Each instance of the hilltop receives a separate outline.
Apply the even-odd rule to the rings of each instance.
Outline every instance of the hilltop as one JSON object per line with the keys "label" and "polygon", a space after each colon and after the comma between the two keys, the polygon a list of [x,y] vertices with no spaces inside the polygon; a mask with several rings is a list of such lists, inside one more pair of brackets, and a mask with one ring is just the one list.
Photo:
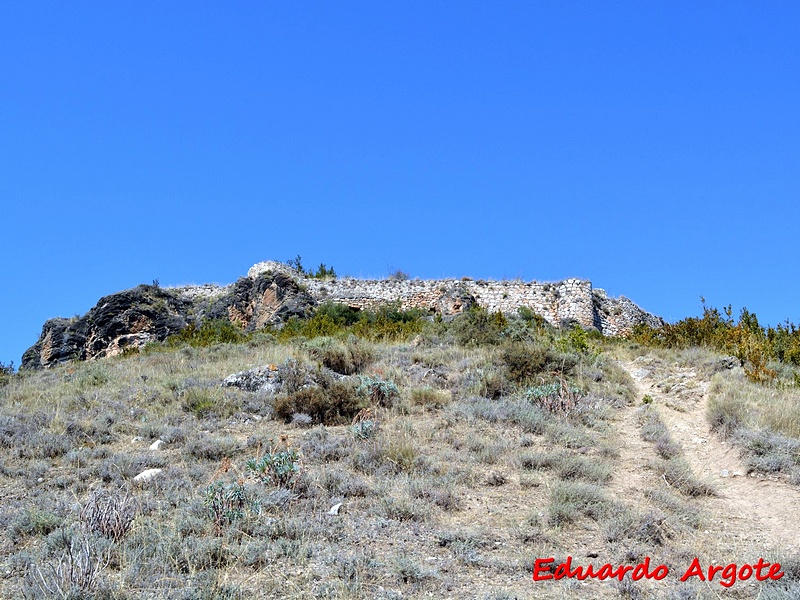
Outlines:
{"label": "hilltop", "polygon": [[[141,287],[105,297],[84,317],[56,322],[35,353],[41,367],[0,374],[0,521],[0,597],[131,600],[135,598],[202,599],[287,598],[506,600],[528,598],[648,599],[795,598],[800,594],[800,382],[798,330],[762,328],[746,310],[738,320],[706,306],[703,317],[668,324],[579,280],[548,284],[518,282],[371,280],[320,278],[268,262],[229,286]],[[620,577],[532,581],[538,565],[549,563],[630,571]],[[637,564],[665,573],[663,579],[632,577]],[[696,563],[705,575],[680,579]],[[518,299],[544,298],[535,311]],[[619,336],[610,327],[637,323]],[[767,576],[776,564],[781,578]],[[720,570],[707,582],[708,567]]]}
{"label": "hilltop", "polygon": [[326,272],[321,278],[281,262],[265,261],[251,267],[246,276],[227,286],[207,285],[164,288],[154,285],[145,285],[101,298],[95,307],[81,317],[50,319],[44,325],[39,340],[23,354],[22,368],[41,368],[71,360],[84,360],[117,355],[123,352],[141,348],[150,342],[159,342],[189,326],[199,327],[212,320],[226,320],[248,332],[281,325],[289,319],[309,317],[317,306],[326,303],[340,304],[355,310],[373,309],[393,303],[403,310],[418,309],[431,316],[450,318],[476,305],[494,313],[514,314],[521,306],[531,310],[553,326],[568,327],[575,323],[606,335],[624,335],[641,323],[657,328],[663,321],[641,309],[626,298],[609,298],[602,289],[593,288],[591,282],[575,279],[554,283],[460,279],[428,280],[397,278],[382,280],[338,279]]}

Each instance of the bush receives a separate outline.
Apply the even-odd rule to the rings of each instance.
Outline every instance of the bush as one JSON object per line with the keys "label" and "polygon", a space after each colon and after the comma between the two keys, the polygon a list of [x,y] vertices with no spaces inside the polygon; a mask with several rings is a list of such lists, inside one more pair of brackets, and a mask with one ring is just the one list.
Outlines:
{"label": "bush", "polygon": [[596,520],[605,514],[609,507],[609,503],[600,487],[596,485],[573,482],[558,482],[552,487],[548,519],[551,525],[561,525],[573,522],[583,516],[591,518]]}
{"label": "bush", "polygon": [[62,525],[64,519],[52,513],[35,508],[31,508],[25,510],[16,517],[11,523],[9,527],[9,536],[13,543],[19,543],[24,536],[34,535],[39,536],[45,536],[55,530]]}
{"label": "bush", "polygon": [[574,356],[560,354],[550,349],[524,344],[513,344],[506,347],[502,353],[502,360],[508,371],[510,379],[519,384],[528,382],[543,373],[553,374],[558,373],[564,374],[568,373],[573,369],[577,362]]}
{"label": "bush", "polygon": [[320,264],[316,271],[305,269],[302,263],[302,259],[300,255],[298,255],[293,259],[288,260],[285,264],[294,269],[300,274],[310,278],[323,279],[336,279],[336,274],[333,267],[328,267],[323,263]]}
{"label": "bush", "polygon": [[257,503],[250,499],[243,485],[239,483],[224,484],[220,482],[216,482],[209,485],[204,492],[203,503],[207,511],[207,515],[214,524],[217,535],[221,535],[223,528],[244,517],[247,510],[253,511],[258,509]]}
{"label": "bush", "polygon": [[796,365],[800,364],[800,330],[794,324],[787,322],[774,328],[761,326],[755,314],[742,307],[738,320],[733,320],[731,305],[725,307],[722,312],[705,304],[705,300],[701,298],[703,309],[703,317],[692,317],[656,328],[641,324],[635,327],[631,336],[633,340],[643,345],[672,348],[707,347],[722,353],[736,356],[744,365],[746,375],[752,382],[767,383],[776,377],[777,372],[768,366],[769,360],[778,361]]}
{"label": "bush", "polygon": [[59,555],[30,563],[25,573],[26,597],[43,598],[67,598],[72,599],[95,598],[101,581],[101,572],[108,563],[108,557],[98,545],[97,540],[83,534],[61,529],[58,533],[61,538]]}
{"label": "bush", "polygon": [[113,493],[99,489],[93,492],[81,513],[81,520],[90,531],[104,536],[116,542],[120,541],[128,532],[132,525],[139,508],[138,501],[127,493],[120,490]]}
{"label": "bush", "polygon": [[288,448],[284,450],[273,449],[260,458],[247,460],[246,466],[249,472],[262,482],[271,484],[281,488],[291,487],[295,482],[300,470],[300,460],[298,452],[294,449]]}
{"label": "bush", "polygon": [[0,361],[0,386],[7,384],[11,379],[15,373],[13,363],[13,361],[7,365]]}
{"label": "bush", "polygon": [[342,424],[348,422],[361,410],[367,407],[367,402],[361,395],[357,393],[352,384],[342,381],[330,382],[327,387],[317,386],[305,387],[287,395],[278,396],[275,400],[275,412],[277,416],[289,422],[294,414],[301,413],[307,414],[317,423],[328,425]]}
{"label": "bush", "polygon": [[391,273],[388,277],[389,280],[394,281],[406,281],[410,279],[409,274],[403,271],[398,269]]}
{"label": "bush", "polygon": [[412,309],[404,310],[399,303],[392,303],[381,306],[375,311],[363,311],[359,316],[359,320],[352,328],[353,333],[368,340],[379,341],[399,341],[408,339],[422,331],[425,313],[418,309]]}
{"label": "bush", "polygon": [[578,387],[568,384],[564,379],[556,382],[530,387],[525,392],[525,398],[535,405],[549,412],[568,415],[574,412],[578,408],[580,401],[586,396]]}
{"label": "bush", "polygon": [[669,460],[663,460],[657,467],[658,472],[668,484],[683,494],[690,497],[711,496],[717,495],[714,489],[711,485],[696,478],[689,465],[682,457],[676,457]]}
{"label": "bush", "polygon": [[377,420],[369,419],[365,419],[355,422],[351,427],[351,431],[355,439],[362,440],[366,440],[375,436],[379,429],[379,423]]}
{"label": "bush", "polygon": [[374,341],[394,341],[406,339],[421,332],[423,327],[425,313],[418,309],[403,310],[398,303],[386,304],[375,310],[358,311],[343,305],[329,302],[319,306],[310,319],[303,320],[292,318],[284,324],[283,328],[275,332],[279,339],[286,340],[299,336],[311,339],[322,336],[337,336],[349,332],[361,338]]}
{"label": "bush", "polygon": [[391,407],[395,398],[399,397],[399,392],[397,387],[393,382],[374,377],[365,376],[361,378],[361,382],[357,390],[358,393],[368,398],[374,404],[386,407]]}
{"label": "bush", "polygon": [[247,341],[250,336],[243,331],[240,327],[224,319],[204,321],[199,327],[195,323],[191,323],[181,331],[168,337],[165,343],[171,347],[177,347],[186,344],[193,347],[206,347],[218,344],[239,344]]}
{"label": "bush", "polygon": [[238,448],[236,441],[229,437],[219,437],[204,435],[203,437],[193,439],[186,444],[186,450],[192,457],[214,461],[219,460],[225,457],[230,457]]}
{"label": "bush", "polygon": [[729,393],[719,393],[711,396],[707,406],[706,416],[712,430],[716,431],[724,437],[729,437],[740,427],[746,422],[747,414],[747,405],[743,400]]}
{"label": "bush", "polygon": [[426,386],[426,388],[412,390],[411,395],[411,400],[413,404],[420,406],[431,406],[435,408],[442,408],[451,401],[451,395],[446,391],[435,390]]}
{"label": "bush", "polygon": [[356,338],[349,340],[345,344],[329,338],[319,338],[309,345],[308,349],[311,356],[322,363],[326,367],[337,373],[344,375],[352,375],[360,372],[373,361],[373,354],[370,348]]}
{"label": "bush", "polygon": [[504,339],[503,334],[508,326],[508,321],[502,313],[496,312],[491,314],[484,308],[475,306],[455,317],[450,327],[457,343],[463,346],[472,346],[495,345],[500,344]]}

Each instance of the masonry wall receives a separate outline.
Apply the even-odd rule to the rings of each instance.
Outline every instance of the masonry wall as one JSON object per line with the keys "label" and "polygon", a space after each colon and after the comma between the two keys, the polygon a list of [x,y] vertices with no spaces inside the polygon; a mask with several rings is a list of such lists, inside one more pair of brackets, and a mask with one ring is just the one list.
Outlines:
{"label": "masonry wall", "polygon": [[[446,314],[456,314],[472,301],[492,312],[515,313],[520,306],[528,307],[555,326],[576,322],[585,327],[598,329],[607,336],[628,334],[637,323],[647,323],[655,327],[662,323],[661,319],[644,311],[627,298],[609,298],[602,289],[593,289],[590,280],[570,279],[555,283],[526,282],[518,280],[493,281],[444,279],[438,280],[369,280],[346,278],[331,280],[321,280],[299,277],[313,298],[319,302],[331,301],[360,309],[374,308],[382,304],[396,302],[406,309],[415,308]],[[289,269],[281,263],[267,262],[254,265],[247,274],[253,278],[265,270]]]}

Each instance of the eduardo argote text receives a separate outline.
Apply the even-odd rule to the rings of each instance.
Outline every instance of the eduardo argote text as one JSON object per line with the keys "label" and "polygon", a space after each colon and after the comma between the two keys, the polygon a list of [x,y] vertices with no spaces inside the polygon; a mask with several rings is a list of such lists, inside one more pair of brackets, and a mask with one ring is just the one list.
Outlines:
{"label": "eduardo argote text", "polygon": [[[644,579],[662,580],[669,575],[670,569],[665,565],[650,566],[650,557],[635,565],[612,565],[607,563],[599,566],[590,564],[583,566],[573,566],[571,555],[565,561],[554,565],[555,558],[537,558],[534,564],[533,581],[557,580],[574,578],[579,580],[592,579],[602,580],[609,579],[623,580],[627,574],[634,581]],[[680,581],[686,581],[694,578],[701,581],[717,582],[723,587],[731,587],[738,581],[744,581],[754,577],[757,581],[779,580],[784,574],[779,563],[770,563],[761,558],[755,563],[716,565],[712,564],[705,567],[698,558],[694,558],[689,566],[680,576]]]}

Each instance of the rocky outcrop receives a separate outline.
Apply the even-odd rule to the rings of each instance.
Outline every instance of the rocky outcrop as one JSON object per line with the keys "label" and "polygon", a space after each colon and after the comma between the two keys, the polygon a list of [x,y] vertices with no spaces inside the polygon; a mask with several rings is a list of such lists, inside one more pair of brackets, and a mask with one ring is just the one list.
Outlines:
{"label": "rocky outcrop", "polygon": [[308,317],[316,303],[310,294],[288,273],[277,271],[267,271],[256,274],[255,277],[243,277],[230,287],[228,292],[210,303],[207,310],[200,310],[204,317],[214,319],[227,319],[249,331],[280,323],[291,317]]}
{"label": "rocky outcrop", "polygon": [[59,318],[47,320],[37,343],[26,351],[22,358],[22,368],[40,368],[71,360],[84,360],[119,354],[128,346],[141,346],[152,340],[162,340],[186,327],[191,304],[173,292],[155,286],[141,285],[133,289],[113,294],[100,299],[96,306],[83,316],[70,319]]}
{"label": "rocky outcrop", "polygon": [[117,355],[129,347],[141,347],[152,341],[161,341],[185,328],[189,323],[199,324],[209,319],[225,319],[238,324],[248,331],[279,323],[292,316],[309,316],[316,301],[288,274],[283,272],[263,271],[252,278],[242,278],[230,286],[191,286],[180,288],[163,288],[145,285],[104,297],[85,315],[71,319],[57,318],[49,320],[45,323],[39,340],[23,354],[21,368],[41,368],[72,360],[86,360]]}
{"label": "rocky outcrop", "polygon": [[320,302],[344,304],[355,309],[372,309],[392,302],[405,309],[416,308],[450,318],[478,304],[491,312],[514,313],[521,307],[527,307],[558,328],[576,323],[611,336],[628,334],[639,322],[657,327],[663,324],[663,320],[643,310],[627,298],[612,298],[586,280],[569,279],[556,283],[526,282],[519,280],[490,281],[465,279],[421,280],[368,280],[349,278],[326,280],[312,279],[282,263],[268,261],[253,265],[246,276],[227,286],[208,285],[165,288],[145,285],[104,297],[85,316],[69,319],[57,318],[46,321],[39,339],[23,356],[22,368],[41,368],[71,360],[84,360],[119,354],[129,347],[140,347],[151,341],[160,341],[191,323],[198,325],[207,320],[224,319],[237,324],[249,331],[280,324],[291,317],[308,317]]}

